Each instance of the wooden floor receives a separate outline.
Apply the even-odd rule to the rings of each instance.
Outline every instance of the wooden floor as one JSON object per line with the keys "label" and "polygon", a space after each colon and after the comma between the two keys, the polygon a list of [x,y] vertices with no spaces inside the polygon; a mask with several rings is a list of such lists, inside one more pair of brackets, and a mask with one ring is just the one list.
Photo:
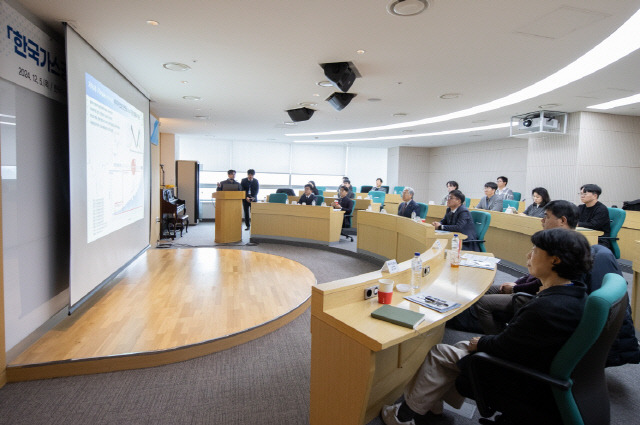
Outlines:
{"label": "wooden floor", "polygon": [[247,251],[209,248],[188,249],[149,249],[120,274],[104,296],[89,307],[78,309],[11,362],[7,371],[9,381],[36,379],[146,367],[180,361],[228,348],[269,333],[294,319],[308,307],[312,286],[317,282],[312,272],[297,262],[278,256]]}

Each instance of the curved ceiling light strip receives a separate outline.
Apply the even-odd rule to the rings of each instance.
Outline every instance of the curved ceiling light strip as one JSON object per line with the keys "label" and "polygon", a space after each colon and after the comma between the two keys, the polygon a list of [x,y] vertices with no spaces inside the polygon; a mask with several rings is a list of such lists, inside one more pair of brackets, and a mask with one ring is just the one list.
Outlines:
{"label": "curved ceiling light strip", "polygon": [[409,122],[357,129],[339,130],[324,132],[285,134],[287,136],[297,137],[308,136],[324,136],[360,133],[398,129],[442,122],[486,112],[508,106],[542,95],[576,81],[597,71],[613,63],[640,48],[640,9],[617,30],[599,44],[572,63],[557,72],[530,86],[511,94],[484,104],[451,113]]}
{"label": "curved ceiling light strip", "polygon": [[471,128],[448,130],[443,131],[428,133],[405,135],[385,136],[369,138],[336,139],[312,140],[294,140],[293,143],[333,143],[376,141],[394,140],[415,138],[420,137],[439,136],[457,134],[468,133],[478,131],[483,131],[504,128],[508,128],[511,124],[510,122],[504,123]]}

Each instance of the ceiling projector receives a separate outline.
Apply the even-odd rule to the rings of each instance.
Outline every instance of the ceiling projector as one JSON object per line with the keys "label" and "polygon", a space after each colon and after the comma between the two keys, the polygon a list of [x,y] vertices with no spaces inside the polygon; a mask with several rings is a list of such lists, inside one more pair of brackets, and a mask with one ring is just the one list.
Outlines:
{"label": "ceiling projector", "polygon": [[554,118],[546,118],[532,117],[530,118],[527,117],[520,119],[518,128],[521,130],[542,131],[557,130],[559,125],[558,120]]}

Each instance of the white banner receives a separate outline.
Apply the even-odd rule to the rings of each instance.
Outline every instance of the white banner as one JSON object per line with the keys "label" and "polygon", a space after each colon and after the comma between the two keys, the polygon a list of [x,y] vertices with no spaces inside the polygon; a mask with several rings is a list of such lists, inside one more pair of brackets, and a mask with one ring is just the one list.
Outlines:
{"label": "white banner", "polygon": [[0,77],[53,99],[66,103],[66,69],[64,51],[61,45],[3,1],[0,1],[0,71]]}

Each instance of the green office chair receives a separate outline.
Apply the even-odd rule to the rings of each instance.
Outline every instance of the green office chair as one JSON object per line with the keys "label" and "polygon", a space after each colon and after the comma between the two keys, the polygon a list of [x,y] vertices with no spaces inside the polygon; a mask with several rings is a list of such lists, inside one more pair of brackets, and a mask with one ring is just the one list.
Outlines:
{"label": "green office chair", "polygon": [[515,201],[519,201],[517,202],[521,201],[521,193],[519,192],[513,192],[513,200]]}
{"label": "green office chair", "polygon": [[372,186],[362,186],[359,193],[368,193],[374,187]]}
{"label": "green office chair", "polygon": [[385,193],[381,191],[373,191],[368,193],[372,200],[372,202],[377,203],[384,204],[385,196],[386,198],[386,193]]}
{"label": "green office chair", "polygon": [[422,220],[426,219],[426,217],[428,210],[428,206],[427,204],[418,202],[417,204],[419,205],[419,215]]}
{"label": "green office chair", "polygon": [[470,206],[470,198],[465,198],[465,205],[468,209]]}
{"label": "green office chair", "polygon": [[503,200],[503,212],[510,206],[514,207],[516,210],[517,212],[519,205],[519,201],[511,200]]}
{"label": "green office chair", "polygon": [[[470,356],[468,366],[456,381],[456,387],[463,396],[475,399],[481,416],[490,417],[497,411],[503,413],[504,419],[518,424],[549,423],[550,416],[558,416],[558,411],[563,425],[593,425],[610,423],[610,406],[604,366],[610,348],[620,328],[628,305],[627,284],[623,277],[614,273],[608,273],[604,278],[602,287],[589,295],[580,323],[574,332],[553,359],[549,373],[543,373],[516,363],[483,353],[477,353]],[[481,419],[481,423],[492,423],[485,419]]]}
{"label": "green office chair", "polygon": [[289,196],[285,193],[274,193],[269,196],[269,203],[280,203],[285,204]]}
{"label": "green office chair", "polygon": [[487,230],[491,221],[491,216],[490,212],[474,210],[470,212],[473,220],[476,233],[478,239],[466,239],[464,242],[470,243],[475,242],[478,246],[481,252],[486,252],[484,243],[485,243],[484,237]]}
{"label": "green office chair", "polygon": [[318,195],[323,195],[324,191],[323,189],[316,188],[318,191]]}
{"label": "green office chair", "polygon": [[605,239],[609,240],[614,254],[616,259],[620,259],[620,250],[617,242],[619,239],[617,235],[625,220],[626,216],[626,211],[618,208],[607,208],[609,213],[610,223],[610,237],[600,237],[597,239]]}
{"label": "green office chair", "polygon": [[395,186],[393,192],[395,194],[402,194],[405,188],[404,186]]}
{"label": "green office chair", "polygon": [[322,205],[322,204],[324,201],[324,196],[320,195],[317,195],[316,198],[316,205]]}
{"label": "green office chair", "polygon": [[316,190],[317,188],[320,193],[322,191],[323,192],[327,190],[328,189],[324,186],[316,186]]}

